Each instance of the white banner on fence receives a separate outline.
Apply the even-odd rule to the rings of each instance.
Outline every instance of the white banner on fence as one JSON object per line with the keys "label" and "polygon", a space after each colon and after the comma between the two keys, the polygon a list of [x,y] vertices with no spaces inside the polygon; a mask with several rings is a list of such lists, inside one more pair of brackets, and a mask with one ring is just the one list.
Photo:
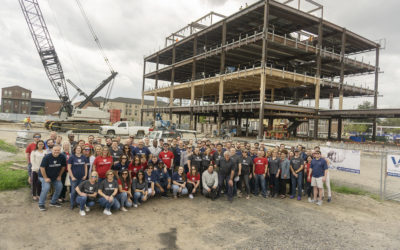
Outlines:
{"label": "white banner on fence", "polygon": [[339,149],[335,148],[321,147],[321,152],[323,157],[325,157],[329,159],[331,163],[331,168],[336,169],[342,171],[360,174],[360,151],[356,150],[349,150]]}
{"label": "white banner on fence", "polygon": [[387,155],[387,175],[390,176],[400,177],[400,155]]}

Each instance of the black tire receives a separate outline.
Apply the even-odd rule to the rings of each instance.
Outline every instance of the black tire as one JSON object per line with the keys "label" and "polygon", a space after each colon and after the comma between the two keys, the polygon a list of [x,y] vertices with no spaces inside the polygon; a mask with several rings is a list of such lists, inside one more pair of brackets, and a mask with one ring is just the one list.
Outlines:
{"label": "black tire", "polygon": [[115,135],[115,131],[111,130],[109,130],[108,132],[107,130],[107,135],[111,135],[111,136]]}

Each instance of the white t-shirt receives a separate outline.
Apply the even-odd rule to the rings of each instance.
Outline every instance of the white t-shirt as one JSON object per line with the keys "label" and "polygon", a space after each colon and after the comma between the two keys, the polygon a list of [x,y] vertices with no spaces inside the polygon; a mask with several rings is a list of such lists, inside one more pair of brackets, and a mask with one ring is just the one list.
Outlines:
{"label": "white t-shirt", "polygon": [[30,159],[32,166],[32,171],[38,172],[40,168],[40,163],[41,165],[42,160],[46,153],[46,151],[44,150],[41,152],[37,151],[39,150],[35,150],[31,153],[30,158]]}

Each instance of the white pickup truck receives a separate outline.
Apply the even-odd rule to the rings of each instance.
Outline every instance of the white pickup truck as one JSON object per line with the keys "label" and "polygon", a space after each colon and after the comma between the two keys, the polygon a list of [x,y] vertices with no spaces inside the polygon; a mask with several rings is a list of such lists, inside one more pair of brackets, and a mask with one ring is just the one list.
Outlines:
{"label": "white pickup truck", "polygon": [[100,126],[99,131],[100,134],[105,135],[125,135],[142,137],[148,134],[149,134],[151,127],[141,126],[135,126],[133,122],[127,121],[119,121],[110,126]]}

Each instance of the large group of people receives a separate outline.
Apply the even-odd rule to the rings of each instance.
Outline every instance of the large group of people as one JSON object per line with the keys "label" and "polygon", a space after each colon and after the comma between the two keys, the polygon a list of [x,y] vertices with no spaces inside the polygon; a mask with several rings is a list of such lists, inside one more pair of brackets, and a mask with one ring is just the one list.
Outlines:
{"label": "large group of people", "polygon": [[[178,199],[176,198],[187,196],[192,200],[195,196],[202,195],[213,200],[226,196],[228,201],[232,202],[234,197],[250,199],[251,195],[283,199],[287,198],[301,200],[305,194],[310,202],[321,206],[324,198],[324,182],[328,190],[328,203],[331,199],[328,167],[330,163],[329,159],[322,157],[318,145],[313,149],[306,149],[302,146],[288,147],[283,144],[268,148],[264,143],[233,142],[229,141],[223,142],[205,139],[197,141],[190,140],[184,141],[180,137],[149,141],[149,137],[137,141],[131,136],[122,143],[120,137],[105,138],[105,145],[102,137],[88,136],[87,140],[76,140],[73,134],[68,134],[68,141],[63,142],[62,137],[53,131],[46,140],[42,140],[40,133],[34,134],[32,143],[27,146],[26,153],[33,201],[38,201],[40,211],[46,211],[46,197],[52,192],[49,206],[60,207],[69,198],[70,209],[79,208],[79,213],[83,216],[98,202],[104,209],[103,214],[111,215],[113,210],[127,211],[131,207],[137,207],[148,200],[158,197]],[[68,189],[70,196],[66,196]]]}

